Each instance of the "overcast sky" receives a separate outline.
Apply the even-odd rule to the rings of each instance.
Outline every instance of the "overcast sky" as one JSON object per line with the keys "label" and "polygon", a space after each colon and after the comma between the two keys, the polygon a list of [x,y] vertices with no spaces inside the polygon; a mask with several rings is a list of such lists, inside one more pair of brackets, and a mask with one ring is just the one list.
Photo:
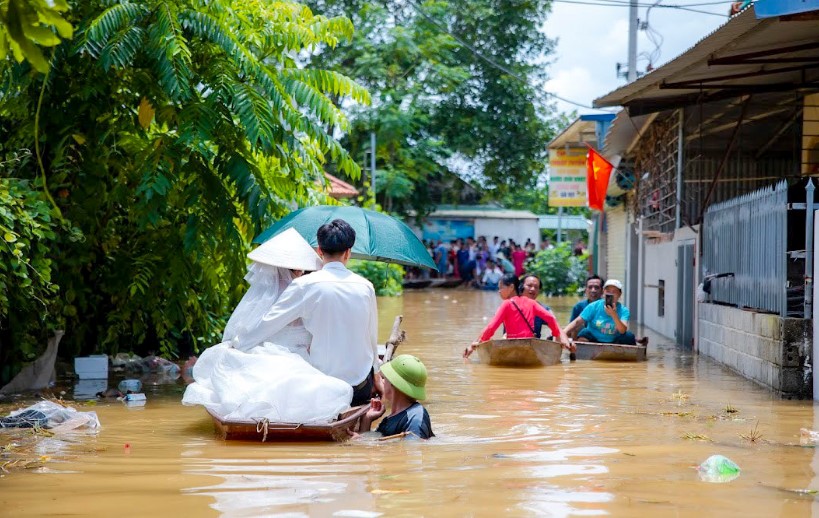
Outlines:
{"label": "overcast sky", "polygon": [[[616,77],[615,68],[618,61],[625,64],[627,60],[628,34],[628,6],[616,7],[569,4],[556,0],[548,17],[544,30],[549,37],[558,40],[556,51],[548,70],[551,79],[547,84],[547,90],[561,96],[590,106],[593,100],[625,84],[625,79]],[[729,19],[724,17],[666,8],[653,8],[649,16],[649,25],[662,36],[661,56],[654,66],[660,65],[667,62],[686,50]],[[709,0],[665,0],[667,5],[682,5],[701,4],[694,8],[726,15],[730,2],[713,5],[701,6]],[[638,31],[638,55],[643,52],[651,52],[655,47],[647,38],[646,32]],[[575,108],[579,114],[598,112],[594,110],[580,108],[558,101],[558,110],[569,112]],[[647,60],[638,58],[638,71],[646,71]],[[638,11],[641,22],[646,16],[646,7],[640,7]],[[587,0],[596,3],[602,0]],[[647,1],[640,0],[641,5]]]}

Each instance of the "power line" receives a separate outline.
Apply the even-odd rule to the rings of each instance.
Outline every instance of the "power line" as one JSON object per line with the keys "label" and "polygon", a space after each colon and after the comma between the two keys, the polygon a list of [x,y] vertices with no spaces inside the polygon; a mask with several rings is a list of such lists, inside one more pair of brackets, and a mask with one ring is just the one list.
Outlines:
{"label": "power line", "polygon": [[[734,1],[719,0],[719,1],[679,4],[667,4],[659,7],[670,8],[687,8],[704,6],[721,5],[730,4]],[[593,0],[594,2],[630,6],[631,2],[628,0]],[[637,7],[650,7],[655,5],[653,2],[636,2]]]}
{"label": "power line", "polygon": [[[529,83],[528,79],[522,77],[505,66],[486,56],[470,44],[454,34],[440,24],[430,16],[418,5],[412,0],[406,0],[415,11],[440,30],[450,36],[457,42],[477,57],[483,60],[492,66],[512,77],[528,85]],[[582,108],[599,110],[600,109],[568,99],[551,92],[543,91],[544,94],[569,104]]]}
{"label": "power line", "polygon": [[[594,6],[607,7],[629,7],[629,3],[611,3],[610,1],[602,0],[552,0],[552,3],[559,3]],[[719,17],[728,18],[730,15],[696,9],[692,9],[685,6],[677,5],[657,5],[656,7],[660,8],[673,9],[702,14],[706,14]],[[637,7],[651,7],[652,4],[637,4]]]}

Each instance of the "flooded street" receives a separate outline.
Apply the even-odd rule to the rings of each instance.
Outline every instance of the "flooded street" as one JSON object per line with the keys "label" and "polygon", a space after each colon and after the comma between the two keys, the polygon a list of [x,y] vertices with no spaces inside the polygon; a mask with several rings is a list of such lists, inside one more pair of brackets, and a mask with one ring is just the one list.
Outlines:
{"label": "flooded street", "polygon": [[[418,355],[429,369],[427,406],[437,438],[425,443],[268,444],[226,443],[213,437],[213,425],[203,409],[181,406],[182,384],[147,393],[148,403],[144,408],[128,408],[115,401],[77,409],[97,411],[103,428],[97,436],[73,436],[67,444],[44,440],[42,454],[51,457],[42,468],[13,472],[0,478],[0,508],[3,516],[81,515],[92,516],[365,516],[580,516],[603,515],[628,516],[808,516],[819,514],[814,493],[793,491],[819,489],[819,458],[813,448],[799,446],[799,428],[819,429],[811,402],[780,401],[764,390],[704,359],[698,359],[651,334],[648,362],[636,364],[577,362],[536,369],[504,369],[461,360],[461,352],[479,333],[500,302],[496,293],[453,290],[425,290],[379,301],[382,343],[387,338],[394,316],[403,313],[408,339],[398,351]],[[712,454],[726,455],[743,469],[738,479],[721,484],[702,482],[694,468]],[[565,324],[573,301],[556,299],[551,302],[561,324]]]}

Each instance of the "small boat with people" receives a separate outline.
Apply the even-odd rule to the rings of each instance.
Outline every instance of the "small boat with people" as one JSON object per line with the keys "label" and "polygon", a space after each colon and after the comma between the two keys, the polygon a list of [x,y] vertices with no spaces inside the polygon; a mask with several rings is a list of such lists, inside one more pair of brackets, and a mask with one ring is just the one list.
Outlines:
{"label": "small boat with people", "polygon": [[477,345],[477,350],[481,364],[482,363],[494,366],[515,367],[533,367],[555,365],[560,363],[561,359],[562,347],[559,342],[534,338],[518,338],[516,339],[500,339],[483,342]]}
{"label": "small boat with people", "polygon": [[[342,442],[348,440],[352,433],[358,430],[361,419],[370,407],[369,403],[349,408],[329,423],[304,423],[272,422],[265,418],[234,420],[225,419],[209,409],[207,410],[213,421],[216,435],[224,440],[231,440],[261,442],[316,442],[331,441]],[[395,319],[390,336],[384,347],[384,352],[378,356],[384,363],[390,360],[399,344],[405,340],[406,332],[399,328],[404,316],[398,315]]]}
{"label": "small boat with people", "polygon": [[[282,219],[254,240],[261,245],[248,254],[248,288],[226,325],[221,342],[206,349],[191,365],[191,383],[186,387],[181,404],[205,406],[217,432],[225,440],[249,440],[265,442],[290,441],[345,440],[364,426],[372,396],[381,389],[380,379],[374,376],[376,345],[371,338],[375,335],[377,315],[373,284],[345,267],[350,258],[396,263],[412,267],[435,267],[424,246],[404,223],[379,213],[358,208],[317,206],[301,209]],[[400,315],[395,321],[383,360],[387,363],[403,338]],[[322,254],[320,258],[307,238],[314,240]]]}

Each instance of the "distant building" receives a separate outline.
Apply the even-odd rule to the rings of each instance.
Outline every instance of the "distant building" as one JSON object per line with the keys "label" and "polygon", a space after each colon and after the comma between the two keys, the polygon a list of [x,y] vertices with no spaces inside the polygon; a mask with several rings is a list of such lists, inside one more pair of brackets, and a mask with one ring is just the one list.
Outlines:
{"label": "distant building", "polygon": [[539,216],[529,211],[519,210],[512,210],[490,205],[453,206],[449,205],[439,205],[436,209],[423,219],[422,226],[413,228],[418,236],[426,240],[439,240],[448,241],[459,238],[485,236],[490,243],[496,235],[502,240],[513,239],[518,243],[522,244],[529,240],[539,245],[540,241]]}
{"label": "distant building", "polygon": [[814,327],[813,260],[815,240],[810,176],[819,174],[819,3],[758,0],[682,54],[644,76],[594,101],[595,106],[623,106],[606,137],[603,154],[634,182],[620,197],[626,220],[625,230],[609,228],[608,239],[618,239],[626,253],[627,290],[638,302],[631,315],[641,323],[786,398],[819,398],[819,379],[814,361],[819,350]]}

